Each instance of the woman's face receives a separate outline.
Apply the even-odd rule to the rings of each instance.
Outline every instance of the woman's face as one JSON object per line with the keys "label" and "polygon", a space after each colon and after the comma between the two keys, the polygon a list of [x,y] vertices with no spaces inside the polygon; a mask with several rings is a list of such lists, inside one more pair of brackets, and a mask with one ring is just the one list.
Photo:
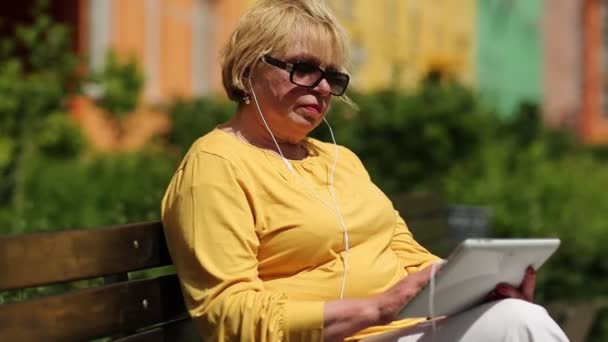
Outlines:
{"label": "woman's face", "polygon": [[[324,78],[315,88],[307,88],[291,83],[289,72],[268,64],[261,62],[252,76],[251,81],[254,93],[259,103],[262,112],[270,128],[278,139],[293,143],[298,142],[319,125],[329,108],[331,97],[329,84]],[[277,59],[290,63],[305,62],[318,66],[323,70],[334,69],[338,67],[320,59],[312,49],[304,47],[303,44],[297,44],[283,56],[271,56]],[[256,113],[255,100],[252,94],[251,105]],[[261,122],[259,114],[254,116]]]}

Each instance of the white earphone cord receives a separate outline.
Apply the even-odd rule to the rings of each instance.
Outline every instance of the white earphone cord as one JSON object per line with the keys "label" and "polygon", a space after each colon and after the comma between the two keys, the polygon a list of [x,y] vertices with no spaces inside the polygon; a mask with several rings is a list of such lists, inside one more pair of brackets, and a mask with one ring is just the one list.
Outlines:
{"label": "white earphone cord", "polygon": [[277,148],[280,155],[280,156],[290,171],[293,172],[292,166],[289,162],[284,156],[275,138],[266,121],[258,102],[257,97],[253,89],[253,87],[251,83],[251,78],[248,78],[248,80],[253,97],[259,114],[264,124],[266,129],[269,133],[274,143]]}
{"label": "white earphone cord", "polygon": [[[342,216],[339,210],[334,189],[334,172],[339,157],[337,145],[333,131],[328,121],[323,117],[325,123],[329,129],[334,146],[334,161],[330,173],[330,191],[333,203],[333,207],[331,206],[317,194],[313,187],[309,187],[315,197],[322,202],[325,206],[334,211],[343,230],[344,236],[344,243],[345,249],[343,261],[344,269],[339,299],[343,299],[345,291],[348,267],[349,245],[349,240],[347,228]],[[257,97],[253,89],[250,77],[248,80],[256,107],[266,129],[270,135],[283,161],[289,170],[296,178],[301,179],[300,175],[296,173],[291,164],[284,156],[280,147],[269,126],[266,121],[258,102]]]}
{"label": "white earphone cord", "polygon": [[429,301],[429,313],[431,320],[432,329],[432,333],[435,334],[436,332],[436,328],[435,311],[434,299],[435,293],[435,277],[437,269],[437,263],[433,263],[432,265],[431,263],[431,272],[429,288],[430,292]]}
{"label": "white earphone cord", "polygon": [[333,184],[334,184],[334,174],[335,168],[337,164],[339,154],[338,150],[337,145],[333,131],[328,121],[323,117],[325,123],[329,129],[330,133],[334,146],[334,153],[335,155],[333,164],[331,169],[330,176],[330,191],[334,205],[337,216],[343,229],[344,237],[344,244],[345,248],[344,259],[344,268],[342,284],[340,294],[340,299],[342,299],[344,295],[345,290],[348,267],[349,245],[349,240],[348,231],[346,225],[340,212],[338,207]]}

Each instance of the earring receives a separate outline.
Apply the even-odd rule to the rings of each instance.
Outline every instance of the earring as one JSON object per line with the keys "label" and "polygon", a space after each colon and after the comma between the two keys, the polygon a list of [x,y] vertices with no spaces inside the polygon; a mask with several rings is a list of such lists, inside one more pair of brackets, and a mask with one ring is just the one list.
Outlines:
{"label": "earring", "polygon": [[249,95],[245,95],[243,98],[243,102],[248,105],[251,103]]}

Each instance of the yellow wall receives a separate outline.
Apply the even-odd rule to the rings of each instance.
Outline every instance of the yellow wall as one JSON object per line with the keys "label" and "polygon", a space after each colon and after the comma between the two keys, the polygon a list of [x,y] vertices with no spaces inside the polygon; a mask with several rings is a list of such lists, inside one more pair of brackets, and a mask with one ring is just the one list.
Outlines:
{"label": "yellow wall", "polygon": [[[352,85],[362,91],[396,85],[402,87],[413,87],[429,70],[436,68],[447,71],[466,84],[472,84],[475,78],[475,34],[476,4],[474,0],[328,0],[341,22],[347,30],[351,43]],[[250,5],[256,0],[245,0],[246,7]]]}
{"label": "yellow wall", "polygon": [[415,0],[330,0],[337,14],[349,33],[352,45],[353,77],[353,85],[361,90],[366,90],[393,85],[404,87],[411,87],[432,68],[448,69],[461,81],[471,84],[474,78],[475,18],[475,0],[435,0],[431,1]]}

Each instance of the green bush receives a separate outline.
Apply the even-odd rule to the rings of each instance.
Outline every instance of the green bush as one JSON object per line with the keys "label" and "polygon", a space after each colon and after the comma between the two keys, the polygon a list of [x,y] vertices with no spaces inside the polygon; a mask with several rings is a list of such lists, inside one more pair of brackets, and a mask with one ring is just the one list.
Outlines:
{"label": "green bush", "polygon": [[160,202],[178,161],[162,151],[142,151],[144,152],[112,155],[101,155],[63,160],[40,158],[34,160],[27,174],[27,200],[24,207],[24,217],[12,226],[3,223],[0,227],[11,227],[12,233],[73,228],[84,228],[160,219]]}
{"label": "green bush", "polygon": [[144,77],[133,55],[127,61],[121,61],[113,51],[108,51],[105,63],[100,71],[94,71],[90,77],[88,86],[95,100],[96,104],[110,113],[117,119],[122,119],[129,113],[133,112],[139,103],[139,97],[144,84]]}
{"label": "green bush", "polygon": [[[566,298],[574,299],[589,298],[602,293],[602,289],[608,288],[608,263],[604,260],[602,251],[608,240],[608,224],[603,213],[608,212],[607,190],[608,186],[608,174],[604,173],[605,162],[599,161],[589,153],[573,150],[569,147],[559,152],[554,148],[557,144],[548,135],[540,133],[525,143],[518,142],[517,134],[508,134],[504,132],[485,144],[479,154],[454,168],[444,179],[445,189],[450,198],[455,201],[488,206],[492,211],[493,232],[495,236],[514,237],[554,236],[562,238],[562,245],[547,267],[543,269],[539,282],[541,295],[549,299]],[[587,291],[571,291],[584,286]]]}
{"label": "green bush", "polygon": [[71,52],[70,36],[67,27],[54,23],[45,12],[45,2],[39,1],[32,8],[33,23],[17,26],[12,34],[0,39],[0,109],[0,178],[4,181],[0,182],[0,218],[11,219],[9,225],[17,225],[17,221],[23,219],[25,202],[27,201],[26,186],[27,181],[26,176],[32,162],[41,151],[59,156],[72,156],[80,152],[83,140],[79,136],[80,132],[67,122],[67,98],[79,89],[79,80],[76,76],[77,59]]}
{"label": "green bush", "polygon": [[[542,269],[538,276],[537,297],[541,302],[558,301],[592,301],[596,298],[605,298],[608,285],[608,263],[605,259],[603,251],[608,241],[608,222],[605,218],[608,208],[608,175],[604,170],[608,163],[601,153],[601,148],[586,148],[576,145],[571,135],[545,129],[541,123],[539,112],[526,105],[512,122],[504,124],[498,123],[492,127],[485,127],[491,134],[484,139],[480,150],[452,169],[443,178],[444,189],[449,198],[454,201],[486,206],[491,209],[493,235],[499,237],[560,237],[562,244],[557,252]],[[608,317],[605,309],[594,325],[590,341],[605,341],[608,335]]]}
{"label": "green bush", "polygon": [[226,121],[232,116],[236,109],[236,107],[233,103],[216,99],[212,97],[206,97],[191,100],[185,99],[178,99],[166,108],[171,118],[172,128],[167,138],[170,145],[177,148],[180,155],[185,153],[190,146],[195,140],[213,129],[218,125]]}
{"label": "green bush", "polygon": [[51,114],[44,118],[41,124],[41,130],[37,136],[39,153],[45,156],[58,159],[64,159],[73,158],[79,155],[85,149],[86,145],[85,139],[76,123],[68,113],[62,112],[51,113]]}
{"label": "green bush", "polygon": [[[385,192],[396,193],[417,190],[439,190],[442,176],[451,168],[479,148],[483,131],[479,129],[488,125],[489,113],[482,108],[474,93],[454,83],[443,84],[428,82],[413,93],[404,93],[393,90],[386,90],[366,95],[355,94],[353,98],[360,108],[360,112],[354,112],[345,104],[337,103],[328,117],[329,121],[334,122],[337,142],[350,148],[361,158],[375,181]],[[315,134],[324,140],[329,141],[328,131],[321,126]]]}

